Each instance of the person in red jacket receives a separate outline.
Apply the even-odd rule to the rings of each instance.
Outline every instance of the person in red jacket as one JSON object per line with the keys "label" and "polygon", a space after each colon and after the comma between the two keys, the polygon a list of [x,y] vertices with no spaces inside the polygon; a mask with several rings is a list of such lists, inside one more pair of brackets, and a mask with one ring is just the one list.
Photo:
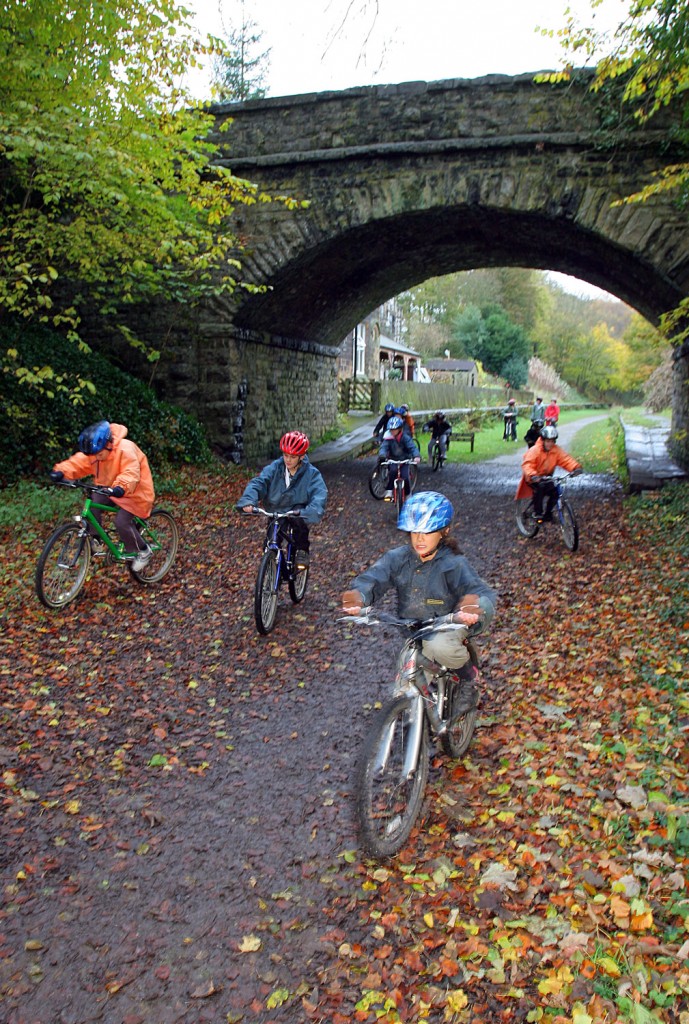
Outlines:
{"label": "person in red jacket", "polygon": [[550,404],[545,408],[545,424],[547,425],[556,426],[559,419],[560,409],[556,398],[553,398]]}
{"label": "person in red jacket", "polygon": [[[94,500],[117,510],[115,518],[115,527],[133,561],[133,570],[140,571],[151,558],[152,552],[144,542],[135,524],[135,517],[149,518],[155,498],[153,480],[146,455],[131,441],[126,438],[128,427],[103,420],[84,429],[77,440],[78,451],[68,459],[55,464],[50,475],[53,481],[72,480],[92,475],[97,484],[113,489],[111,494],[94,492]],[[93,509],[94,517],[100,522],[100,511]]]}
{"label": "person in red jacket", "polygon": [[[541,435],[534,445],[525,452],[522,461],[522,475],[514,500],[526,499],[533,496],[534,506],[534,516],[541,521],[552,521],[552,512],[557,499],[557,490],[551,477],[557,465],[576,476],[584,471],[581,465],[571,456],[556,444],[558,433],[554,426],[546,426],[541,430]],[[547,504],[545,515],[543,511],[543,502],[547,497]]]}

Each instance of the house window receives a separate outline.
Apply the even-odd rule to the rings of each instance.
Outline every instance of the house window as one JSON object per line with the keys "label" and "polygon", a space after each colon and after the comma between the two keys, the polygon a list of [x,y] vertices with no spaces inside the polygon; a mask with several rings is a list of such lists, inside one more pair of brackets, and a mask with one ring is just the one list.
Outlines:
{"label": "house window", "polygon": [[362,331],[357,334],[356,355],[356,361],[355,376],[366,376],[365,359],[366,349],[365,338]]}

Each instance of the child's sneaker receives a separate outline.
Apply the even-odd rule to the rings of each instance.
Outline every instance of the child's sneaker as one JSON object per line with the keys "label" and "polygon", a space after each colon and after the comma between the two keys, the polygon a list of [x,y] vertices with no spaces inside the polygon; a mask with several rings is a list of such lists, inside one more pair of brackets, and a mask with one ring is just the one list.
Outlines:
{"label": "child's sneaker", "polygon": [[393,491],[391,490],[386,490],[384,496],[384,501],[389,501],[390,503],[393,499]]}
{"label": "child's sneaker", "polygon": [[144,549],[139,551],[132,564],[133,571],[137,572],[142,570],[152,557],[153,553],[149,546]]}

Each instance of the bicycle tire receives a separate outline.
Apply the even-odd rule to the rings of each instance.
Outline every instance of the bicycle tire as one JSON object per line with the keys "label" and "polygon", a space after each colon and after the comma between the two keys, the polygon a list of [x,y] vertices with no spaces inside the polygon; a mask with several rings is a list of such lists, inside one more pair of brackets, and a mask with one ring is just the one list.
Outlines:
{"label": "bicycle tire", "polygon": [[369,476],[368,484],[371,495],[377,500],[382,500],[387,489],[388,471],[388,467],[377,463]]}
{"label": "bicycle tire", "polygon": [[295,570],[293,578],[288,578],[288,590],[292,602],[296,604],[300,603],[304,598],[307,588],[309,572],[309,567]]}
{"label": "bicycle tire", "polygon": [[535,537],[539,530],[539,524],[533,517],[534,507],[533,500],[531,499],[524,504],[520,501],[517,508],[516,517],[517,527],[522,536],[530,539]]}
{"label": "bicycle tire", "polygon": [[254,606],[254,613],[256,625],[260,634],[266,635],[273,629],[276,619],[278,598],[277,585],[277,553],[273,550],[269,550],[264,553],[260,563],[255,585]]}
{"label": "bicycle tire", "polygon": [[574,552],[578,549],[579,543],[579,532],[577,523],[572,509],[569,503],[566,499],[562,499],[559,511],[560,527],[564,544],[570,552]]}
{"label": "bicycle tire", "polygon": [[412,494],[416,485],[418,476],[418,466],[414,463],[410,463],[408,469],[409,467],[409,494]]}
{"label": "bicycle tire", "polygon": [[406,499],[404,481],[400,479],[395,481],[394,490],[394,498],[397,509],[397,515],[401,513],[404,503]]}
{"label": "bicycle tire", "polygon": [[134,570],[132,561],[126,562],[132,577],[142,585],[149,585],[159,582],[170,570],[176,559],[179,543],[179,533],[177,525],[172,515],[163,509],[155,508],[146,520],[141,520],[139,527],[142,538],[153,551],[153,555],[140,570]]}
{"label": "bicycle tire", "polygon": [[35,587],[38,598],[44,606],[54,609],[63,607],[75,599],[81,590],[86,580],[91,560],[91,550],[88,538],[84,533],[82,527],[76,523],[64,523],[57,527],[45,543],[37,564],[35,576]]}
{"label": "bicycle tire", "polygon": [[399,696],[392,699],[378,712],[366,737],[356,776],[356,811],[361,844],[366,853],[376,858],[387,858],[397,853],[408,839],[422,808],[428,775],[429,743],[425,714],[420,725],[421,733],[416,764],[409,780],[401,777],[409,742],[415,742],[413,722],[417,714],[414,698],[407,696]]}
{"label": "bicycle tire", "polygon": [[461,757],[467,750],[472,740],[475,729],[478,712],[476,708],[470,710],[453,722],[455,706],[461,697],[462,689],[461,681],[452,684],[449,700],[449,711],[448,718],[451,723],[441,737],[441,744],[446,754],[453,759]]}
{"label": "bicycle tire", "polygon": [[439,446],[436,444],[433,449],[432,462],[432,470],[437,471],[442,465],[442,458],[441,458]]}

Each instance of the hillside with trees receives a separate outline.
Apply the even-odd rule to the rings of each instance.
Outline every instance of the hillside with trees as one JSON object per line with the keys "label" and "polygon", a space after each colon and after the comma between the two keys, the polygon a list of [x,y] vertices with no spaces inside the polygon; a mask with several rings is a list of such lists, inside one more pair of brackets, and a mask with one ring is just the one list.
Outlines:
{"label": "hillside with trees", "polygon": [[530,359],[536,357],[577,392],[592,398],[615,401],[638,400],[646,381],[662,361],[664,344],[657,331],[633,310],[615,299],[587,299],[568,293],[542,271],[522,268],[493,268],[463,272],[429,280],[399,297],[407,321],[407,343],[428,359],[449,352],[453,358],[473,358],[482,364],[484,371],[520,388],[526,384]]}

